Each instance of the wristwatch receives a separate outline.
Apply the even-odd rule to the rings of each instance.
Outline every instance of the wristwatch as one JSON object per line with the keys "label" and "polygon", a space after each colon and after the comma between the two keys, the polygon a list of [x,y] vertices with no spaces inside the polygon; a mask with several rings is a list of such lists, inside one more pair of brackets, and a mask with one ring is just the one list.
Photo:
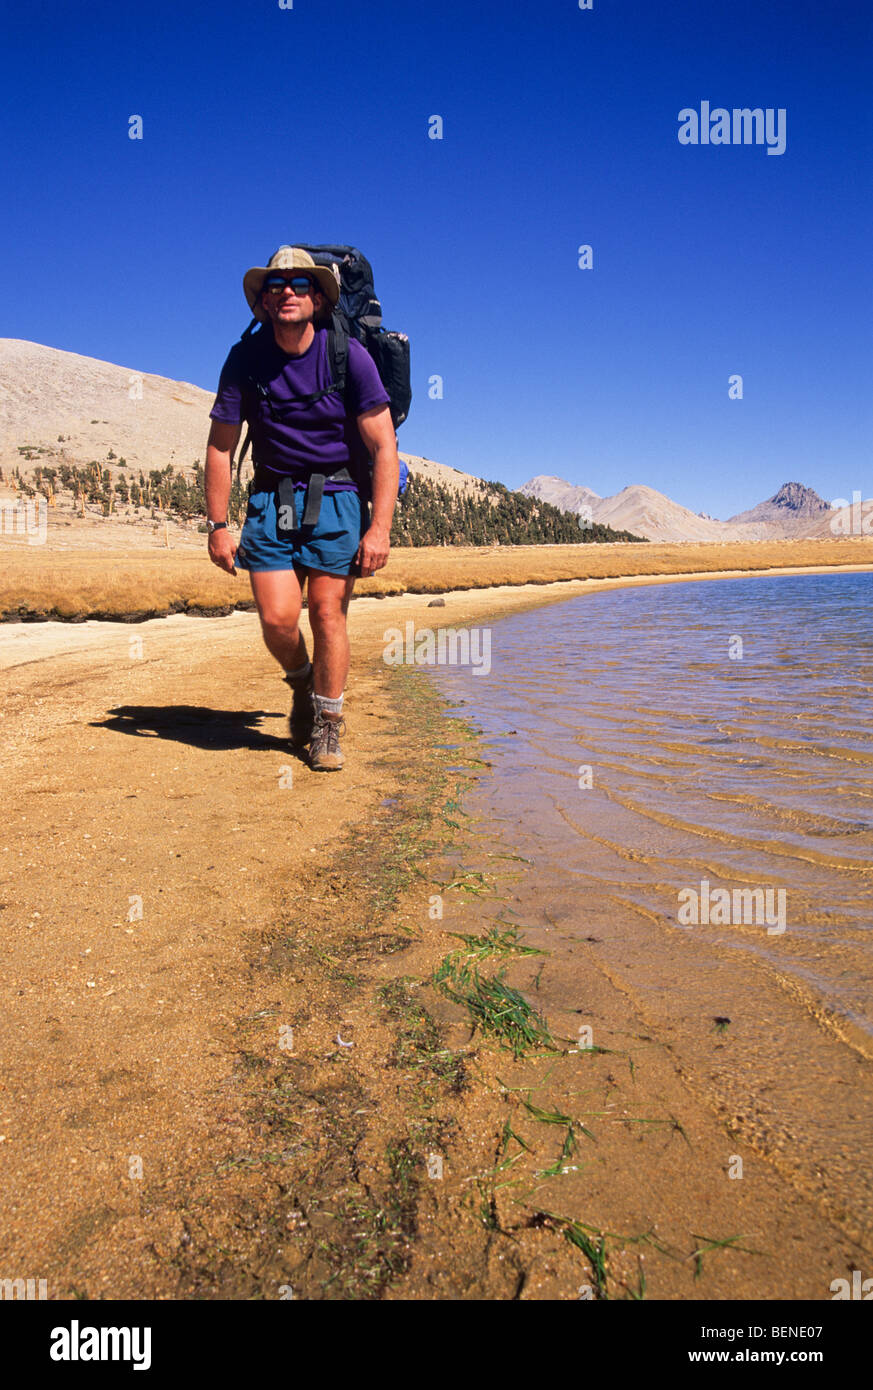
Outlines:
{"label": "wristwatch", "polygon": [[215,531],[221,529],[227,529],[227,522],[219,521],[218,523],[207,519],[207,526],[209,534],[211,534]]}

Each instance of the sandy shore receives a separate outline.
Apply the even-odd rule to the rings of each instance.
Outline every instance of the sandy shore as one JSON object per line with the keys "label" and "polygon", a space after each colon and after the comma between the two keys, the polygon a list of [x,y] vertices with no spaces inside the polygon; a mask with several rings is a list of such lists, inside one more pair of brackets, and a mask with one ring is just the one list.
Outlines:
{"label": "sandy shore", "polygon": [[[427,594],[357,599],[350,614],[354,659],[348,699],[348,769],[338,778],[316,776],[286,750],[287,697],[251,614],[122,622],[11,624],[0,630],[0,658],[8,669],[2,765],[6,798],[3,906],[7,967],[0,1035],[9,1064],[0,1100],[3,1266],[49,1279],[49,1297],[277,1297],[289,1286],[299,1298],[579,1298],[581,1293],[670,1298],[823,1298],[822,1269],[864,1268],[857,1244],[771,1169],[727,1191],[725,1164],[735,1149],[721,1122],[683,1084],[665,1039],[645,1038],[620,994],[592,969],[590,983],[612,1050],[582,1059],[553,1019],[555,1045],[516,1058],[471,1024],[468,1009],[433,985],[433,970],[460,946],[457,931],[482,937],[500,917],[523,866],[504,860],[487,827],[466,823],[462,788],[483,771],[475,740],[445,714],[423,675],[380,659],[387,627],[464,624],[599,588],[658,580],[637,574],[447,594],[445,607],[429,608]],[[645,1146],[631,1125],[601,1126],[595,1160],[614,1176],[615,1219],[592,1226],[584,1204],[561,1185],[563,1170],[593,1161],[579,1115],[609,1107],[653,1121]],[[506,980],[534,1002],[543,957],[482,958],[483,976],[506,964]]]}

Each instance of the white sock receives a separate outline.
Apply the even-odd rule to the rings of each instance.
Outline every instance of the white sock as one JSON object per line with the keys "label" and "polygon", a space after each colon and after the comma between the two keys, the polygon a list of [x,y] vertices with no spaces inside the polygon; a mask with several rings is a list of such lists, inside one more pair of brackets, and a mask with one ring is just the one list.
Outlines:
{"label": "white sock", "polygon": [[307,660],[302,666],[294,670],[285,670],[285,678],[294,679],[302,678],[311,673],[311,661]]}
{"label": "white sock", "polygon": [[340,715],[342,711],[343,701],[343,694],[336,698],[324,697],[315,693],[314,697],[317,713],[322,714],[326,713]]}

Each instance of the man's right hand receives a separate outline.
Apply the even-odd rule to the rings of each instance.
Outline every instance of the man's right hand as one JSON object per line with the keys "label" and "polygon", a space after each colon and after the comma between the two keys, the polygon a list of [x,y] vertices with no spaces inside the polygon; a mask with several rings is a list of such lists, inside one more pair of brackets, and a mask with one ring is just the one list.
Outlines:
{"label": "man's right hand", "polygon": [[233,575],[237,573],[234,562],[238,547],[227,527],[209,534],[208,545],[209,557],[215,565]]}

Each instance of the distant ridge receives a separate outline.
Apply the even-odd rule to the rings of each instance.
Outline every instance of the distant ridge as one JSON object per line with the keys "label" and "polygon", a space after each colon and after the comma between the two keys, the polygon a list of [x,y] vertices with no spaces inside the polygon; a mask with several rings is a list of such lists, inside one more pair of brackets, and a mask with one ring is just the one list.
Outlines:
{"label": "distant ridge", "polygon": [[785,483],[771,498],[725,522],[700,513],[695,513],[652,488],[641,484],[629,485],[612,497],[599,497],[593,490],[550,475],[537,475],[519,489],[522,493],[589,516],[594,522],[630,531],[654,541],[668,542],[705,541],[746,541],[801,537],[827,533],[831,508],[814,490],[796,482]]}
{"label": "distant ridge", "polygon": [[602,500],[597,493],[586,487],[569,483],[557,477],[540,475],[518,489],[523,495],[547,502],[564,510],[583,515],[584,508],[591,507]]}

